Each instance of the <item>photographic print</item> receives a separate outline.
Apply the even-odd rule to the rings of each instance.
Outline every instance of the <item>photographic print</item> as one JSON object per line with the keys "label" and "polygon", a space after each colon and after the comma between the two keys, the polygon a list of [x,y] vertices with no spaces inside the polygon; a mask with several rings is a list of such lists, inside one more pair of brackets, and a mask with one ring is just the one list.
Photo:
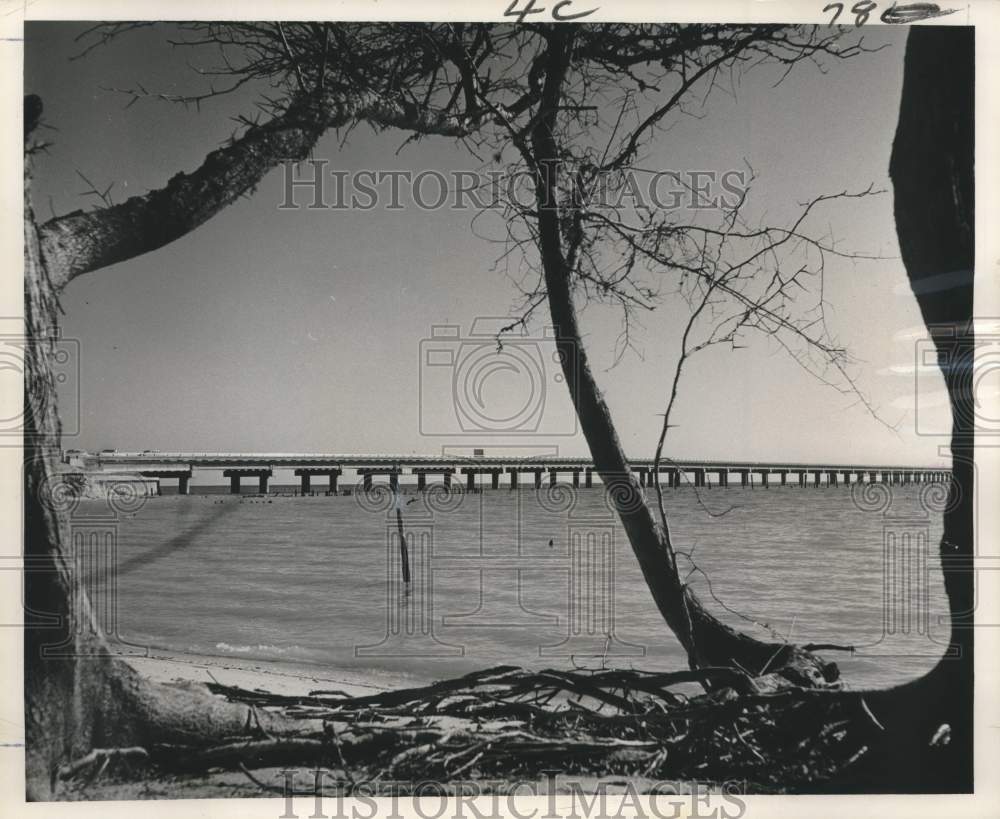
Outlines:
{"label": "photographic print", "polygon": [[975,794],[975,646],[992,577],[979,573],[977,443],[997,434],[996,321],[974,297],[979,27],[968,6],[882,2],[776,5],[728,22],[709,7],[668,5],[648,22],[588,0],[516,0],[459,20],[413,12],[404,20],[359,2],[354,20],[292,15],[239,19],[210,6],[196,19],[94,17],[46,7],[23,22],[23,314],[4,319],[5,377],[24,394],[4,409],[3,444],[22,468],[23,740],[23,799],[34,802],[267,798],[275,816],[372,816],[405,804],[422,816],[467,816],[471,796],[506,814],[517,797],[538,796],[545,815],[750,815],[758,795]]}

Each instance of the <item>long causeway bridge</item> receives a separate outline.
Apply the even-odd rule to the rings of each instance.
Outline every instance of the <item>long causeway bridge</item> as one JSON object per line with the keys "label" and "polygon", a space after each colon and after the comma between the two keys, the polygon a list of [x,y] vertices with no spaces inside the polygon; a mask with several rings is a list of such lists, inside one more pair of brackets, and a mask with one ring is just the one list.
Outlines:
{"label": "long causeway bridge", "polygon": [[[415,476],[418,491],[427,488],[428,480],[451,488],[453,480],[462,481],[467,489],[485,487],[518,489],[522,481],[539,489],[547,477],[550,486],[562,481],[576,486],[593,487],[595,467],[589,459],[543,456],[519,457],[327,454],[116,451],[84,456],[86,460],[95,460],[100,468],[108,467],[162,480],[177,479],[179,492],[187,495],[194,469],[221,470],[230,481],[231,492],[239,494],[242,479],[257,479],[259,491],[266,494],[274,469],[291,469],[299,479],[302,493],[313,492],[313,479],[327,478],[329,491],[336,492],[341,474],[352,469],[364,488],[370,488],[377,477],[396,489],[402,474]],[[950,480],[950,469],[939,466],[923,466],[880,464],[765,462],[696,460],[662,460],[658,470],[662,486],[676,488],[687,482],[696,487],[740,485],[744,487],[758,485],[838,486],[859,482],[905,485]],[[630,466],[642,486],[655,484],[653,459],[630,460]]]}

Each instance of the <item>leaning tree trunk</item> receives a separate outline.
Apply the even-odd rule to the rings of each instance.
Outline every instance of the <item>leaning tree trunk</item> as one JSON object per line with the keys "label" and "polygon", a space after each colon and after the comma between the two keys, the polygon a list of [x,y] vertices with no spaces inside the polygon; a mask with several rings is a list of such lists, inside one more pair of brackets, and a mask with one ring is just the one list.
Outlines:
{"label": "leaning tree trunk", "polygon": [[[30,202],[31,152],[26,149],[24,243],[24,300],[27,343],[25,348],[24,475],[24,674],[26,797],[31,800],[52,798],[56,792],[60,769],[93,749],[176,742],[192,745],[238,734],[246,720],[247,708],[223,702],[199,687],[162,685],[142,679],[130,666],[110,653],[89,602],[71,550],[70,524],[62,507],[67,489],[55,469],[60,450],[60,429],[52,364],[58,332],[58,292],[76,275],[155,249],[192,229],[231,202],[287,154],[272,148],[300,147],[303,156],[322,131],[290,116],[210,155],[198,172],[173,178],[165,189],[103,210],[73,213],[38,226]],[[197,210],[184,207],[188,197],[200,198]],[[41,110],[37,98],[31,98],[32,108]]]}
{"label": "leaning tree trunk", "polygon": [[608,408],[591,371],[572,296],[571,273],[564,254],[558,211],[558,147],[553,136],[573,33],[561,29],[550,34],[548,60],[538,120],[531,137],[535,164],[540,253],[549,307],[565,379],[597,471],[610,496],[615,499],[620,518],[658,610],[687,653],[691,667],[719,666],[744,670],[756,677],[772,673],[771,684],[781,684],[781,677],[804,686],[823,686],[837,678],[836,666],[792,644],[762,641],[727,626],[710,613],[691,589],[680,580],[668,536],[644,501],[639,484],[631,471]]}
{"label": "leaning tree trunk", "polygon": [[[29,192],[31,151],[26,148],[24,249],[25,313],[29,343],[25,351],[24,510],[25,532],[25,732],[28,799],[52,798],[60,768],[94,748],[173,743],[192,746],[239,734],[248,716],[246,707],[223,702],[199,686],[160,685],[147,681],[109,651],[72,561],[67,519],[59,510],[62,487],[54,469],[60,450],[60,431],[51,361],[55,351],[59,292],[75,277],[156,250],[194,230],[258,184],[265,174],[284,161],[305,159],[325,131],[360,119],[424,134],[462,136],[466,128],[453,116],[367,92],[346,96],[321,91],[295,99],[284,111],[209,154],[196,171],[174,175],[163,188],[109,207],[71,213],[38,224],[31,209]],[[26,128],[37,126],[42,105],[36,96],[26,98]],[[261,714],[270,731],[283,729],[280,720]]]}
{"label": "leaning tree trunk", "polygon": [[[71,551],[70,524],[61,508],[67,488],[53,468],[59,457],[60,430],[51,362],[56,351],[58,301],[39,248],[38,231],[27,195],[26,174],[25,205],[25,315],[28,337],[25,353],[24,471],[24,598],[25,602],[24,673],[26,796],[29,800],[51,799],[55,794],[60,769],[95,748],[116,748],[166,743],[197,745],[240,734],[247,720],[247,708],[220,700],[198,686],[156,684],[140,677],[129,665],[111,654],[92,611]],[[274,728],[274,722],[264,715],[265,723]]]}

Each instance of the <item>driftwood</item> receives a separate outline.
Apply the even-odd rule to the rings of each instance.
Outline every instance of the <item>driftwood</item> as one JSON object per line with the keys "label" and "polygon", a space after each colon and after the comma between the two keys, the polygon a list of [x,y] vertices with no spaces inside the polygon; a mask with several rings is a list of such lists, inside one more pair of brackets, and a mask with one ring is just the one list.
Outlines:
{"label": "driftwood", "polygon": [[[538,778],[551,769],[566,774],[744,782],[751,791],[786,789],[796,780],[815,781],[843,771],[867,753],[874,729],[856,694],[796,688],[763,691],[758,681],[726,668],[656,674],[632,670],[571,671],[557,670],[530,671],[512,666],[500,666],[431,685],[354,697],[327,690],[294,697],[214,683],[207,685],[212,693],[248,707],[244,734],[208,747],[163,744],[128,752],[128,759],[176,776],[223,770],[241,771],[262,788],[273,790],[275,773],[260,770],[287,766],[327,770],[326,784],[350,792],[358,783],[376,779],[400,781]],[[269,734],[260,712],[283,716],[283,733]],[[93,768],[92,759],[65,768],[66,779]],[[697,686],[711,676],[715,685],[707,695]]]}

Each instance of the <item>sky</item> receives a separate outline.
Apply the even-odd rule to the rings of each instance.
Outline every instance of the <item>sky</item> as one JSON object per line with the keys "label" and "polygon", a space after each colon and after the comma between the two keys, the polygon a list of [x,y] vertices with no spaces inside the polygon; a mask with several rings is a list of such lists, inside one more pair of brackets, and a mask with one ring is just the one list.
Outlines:
{"label": "sky", "polygon": [[[280,209],[284,193],[282,171],[274,171],[258,189],[168,247],[73,280],[63,294],[62,334],[78,351],[78,367],[59,388],[66,447],[88,449],[436,454],[446,447],[481,447],[492,453],[531,446],[573,457],[587,452],[545,339],[543,315],[516,344],[539,373],[540,384],[527,403],[524,372],[488,369],[490,341],[468,336],[476,317],[508,317],[519,296],[511,278],[495,268],[499,250],[475,234],[498,231],[496,216],[471,230],[471,211]],[[782,224],[802,202],[820,194],[874,187],[887,193],[825,210],[816,229],[833,232],[841,246],[884,259],[829,262],[825,285],[830,331],[857,356],[856,381],[882,419],[802,370],[770,340],[757,336],[746,350],[701,353],[685,371],[667,445],[668,456],[683,458],[938,464],[950,425],[942,385],[935,372],[916,377],[913,367],[925,333],[898,254],[888,167],[901,86],[905,29],[869,26],[865,42],[886,47],[845,62],[799,67],[777,88],[775,70],[761,69],[743,78],[735,94],[716,93],[696,116],[681,120],[645,150],[642,166],[660,169],[740,168],[747,160],[758,174],[751,200],[757,214]],[[205,86],[192,67],[208,62],[190,50],[170,48],[163,28],[132,33],[75,61],[80,23],[30,23],[26,29],[25,90],[42,98],[52,146],[37,162],[32,198],[39,220],[95,204],[80,174],[118,200],[156,188],[180,171],[191,171],[235,129],[234,115],[251,111],[256,92],[247,89],[191,109],[158,100],[129,101],[115,89],[137,86],[173,93]],[[586,348],[629,457],[652,457],[667,397],[686,308],[671,300],[642,317],[633,352],[614,365],[621,316],[614,308],[588,307],[582,317]],[[338,170],[476,170],[478,162],[451,139],[429,138],[401,148],[406,135],[397,131],[375,132],[363,125],[346,134],[327,133],[313,154]],[[465,393],[453,399],[456,372],[474,356],[486,364],[482,384],[486,415],[511,414],[529,402],[534,411],[518,435],[501,434]],[[431,339],[437,325],[458,325],[459,338]]]}

